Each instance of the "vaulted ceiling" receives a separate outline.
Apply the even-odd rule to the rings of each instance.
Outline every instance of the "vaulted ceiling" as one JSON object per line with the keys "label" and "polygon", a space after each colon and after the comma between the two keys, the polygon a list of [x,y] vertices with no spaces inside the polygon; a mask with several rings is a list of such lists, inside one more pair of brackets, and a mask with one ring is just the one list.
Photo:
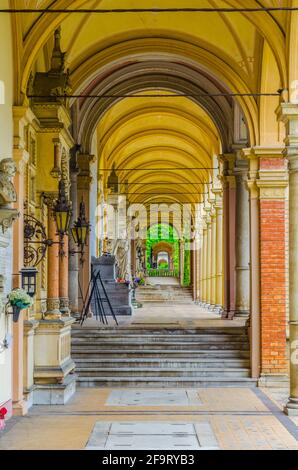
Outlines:
{"label": "vaulted ceiling", "polygon": [[[258,93],[261,89],[264,44],[268,44],[276,72],[272,80],[272,92],[286,84],[287,76],[285,49],[285,33],[289,13],[284,12],[238,13],[115,13],[111,14],[81,13],[34,13],[18,15],[15,24],[16,35],[19,39],[19,67],[21,78],[18,90],[24,94],[30,72],[49,70],[54,30],[61,26],[61,49],[67,52],[66,65],[69,69],[74,94],[103,96],[105,97],[72,99],[75,120],[74,133],[84,152],[91,152],[92,137],[97,134],[99,168],[126,168],[132,171],[120,171],[120,179],[129,183],[130,199],[136,203],[155,200],[187,202],[195,202],[202,199],[202,195],[211,179],[215,155],[229,150],[234,142],[234,113],[235,99],[224,95],[231,92],[242,94]],[[122,0],[121,5],[115,0],[11,0],[12,7],[61,9],[65,8],[80,9],[198,7],[198,2],[193,0],[166,0],[154,2],[150,0]],[[252,96],[238,96],[237,101],[244,114],[251,145],[258,142],[259,124],[259,99]],[[239,2],[234,0],[200,0],[199,7],[239,7]],[[250,1],[247,7],[279,6],[279,0]],[[159,173],[150,169],[160,167]],[[137,93],[145,96],[132,98]],[[155,196],[156,190],[164,195]],[[173,96],[178,94],[188,95],[183,97]],[[202,168],[199,170],[190,170],[186,168]]]}

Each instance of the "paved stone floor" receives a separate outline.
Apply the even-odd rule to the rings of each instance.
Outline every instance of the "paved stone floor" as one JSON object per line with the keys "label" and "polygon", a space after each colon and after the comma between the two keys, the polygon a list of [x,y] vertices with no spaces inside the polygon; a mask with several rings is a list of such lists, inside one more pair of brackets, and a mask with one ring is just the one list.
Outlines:
{"label": "paved stone floor", "polygon": [[104,388],[100,389],[80,389],[66,406],[34,406],[26,417],[11,418],[0,438],[0,449],[86,449],[90,448],[105,449],[135,449],[139,448],[196,449],[218,448],[223,449],[298,449],[298,435],[297,420],[289,418],[282,413],[282,402],[286,397],[286,393],[276,392],[273,398],[260,389],[226,388],[211,388],[186,390],[114,389]]}
{"label": "paved stone floor", "polygon": [[[236,326],[241,326],[245,324],[245,320],[238,318],[232,320],[222,320],[219,314],[212,312],[193,303],[189,304],[171,304],[159,302],[152,303],[148,302],[144,302],[143,307],[135,310],[132,316],[116,316],[120,326],[126,326],[130,325],[135,326],[141,325],[145,327],[156,326],[182,327],[223,326],[231,327]],[[83,325],[85,327],[96,326],[100,326],[99,322],[93,318],[87,318]],[[108,320],[109,326],[113,326],[116,324],[109,315]]]}

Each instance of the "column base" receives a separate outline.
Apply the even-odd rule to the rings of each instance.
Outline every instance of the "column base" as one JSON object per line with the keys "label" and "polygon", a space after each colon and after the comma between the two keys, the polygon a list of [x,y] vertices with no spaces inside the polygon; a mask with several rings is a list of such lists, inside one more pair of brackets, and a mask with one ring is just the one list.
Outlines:
{"label": "column base", "polygon": [[261,375],[258,381],[258,387],[267,388],[285,388],[285,389],[289,388],[289,377],[285,374],[261,374]]}
{"label": "column base", "polygon": [[250,315],[250,314],[249,310],[236,310],[234,313],[234,318],[239,318],[248,319]]}
{"label": "column base", "polygon": [[222,317],[220,318],[228,320],[233,320],[235,311],[234,310],[228,311],[223,309],[222,312]]}
{"label": "column base", "polygon": [[50,384],[37,384],[34,391],[33,402],[36,405],[63,405],[67,403],[69,399],[73,396],[76,390],[76,374],[70,374],[64,379],[62,383]]}
{"label": "column base", "polygon": [[288,402],[284,408],[284,413],[288,415],[289,416],[298,416],[298,398],[292,398],[290,397]]}
{"label": "column base", "polygon": [[65,297],[60,297],[60,311],[62,316],[65,317],[65,316],[68,317],[70,316],[69,299]]}

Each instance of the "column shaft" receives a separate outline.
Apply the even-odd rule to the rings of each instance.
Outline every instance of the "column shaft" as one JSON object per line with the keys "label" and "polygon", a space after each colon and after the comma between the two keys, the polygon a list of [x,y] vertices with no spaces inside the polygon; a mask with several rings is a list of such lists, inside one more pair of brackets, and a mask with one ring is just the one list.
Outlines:
{"label": "column shaft", "polygon": [[[59,318],[61,315],[60,309],[59,290],[59,244],[55,243],[48,248],[47,265],[47,310],[46,315],[47,319],[52,318]],[[56,223],[52,211],[50,207],[48,207],[48,237],[55,242],[59,242],[59,238],[57,234]]]}
{"label": "column shaft", "polygon": [[223,308],[223,261],[224,263],[223,256],[223,216],[222,207],[217,205],[216,208],[216,245],[217,243],[216,252],[216,306],[221,309]]}
{"label": "column shaft", "polygon": [[287,414],[298,415],[298,328],[298,243],[298,159],[298,155],[291,156],[289,156],[290,164],[289,187],[289,284],[290,294],[289,298],[290,318],[290,397],[286,409]]}
{"label": "column shaft", "polygon": [[217,249],[216,234],[217,236],[216,221],[216,214],[215,210],[212,214],[211,219],[211,271],[211,302],[210,302],[214,307],[216,304],[216,265]]}
{"label": "column shaft", "polygon": [[207,261],[206,265],[207,269],[207,277],[206,275],[207,283],[207,298],[206,300],[209,305],[211,304],[211,277],[212,261],[211,257],[212,243],[211,221],[211,220],[210,216],[208,219],[207,217],[207,254],[206,252]]}
{"label": "column shaft", "polygon": [[202,301],[207,304],[207,227],[206,225],[203,229],[203,234],[202,255],[202,268],[203,266],[202,273]]}
{"label": "column shaft", "polygon": [[68,262],[69,254],[68,256],[69,244],[69,239],[67,235],[63,236],[64,247],[63,245],[64,256],[59,256],[59,289],[60,309],[61,313],[68,316],[70,312],[69,308],[68,285]]}
{"label": "column shaft", "polygon": [[[68,261],[69,291],[69,306],[70,310],[73,314],[77,314],[79,311],[78,296],[79,298],[78,285],[78,281],[79,265],[78,256],[79,255],[75,254],[71,256],[70,255]],[[77,213],[78,202],[77,199],[77,177],[78,171],[76,170],[70,172],[71,183],[70,192],[70,197],[72,204],[72,215],[71,217],[70,226],[73,226],[78,214]],[[74,242],[70,234],[69,241],[69,246],[70,250],[77,251],[77,247]]]}
{"label": "column shaft", "polygon": [[[249,238],[249,199],[248,190],[246,185],[247,167],[246,168],[246,161],[242,168],[238,166],[235,170],[236,176],[236,283],[235,316],[248,318],[250,306],[249,303],[250,298],[249,269],[249,259],[250,253]],[[239,165],[242,161],[235,162]]]}

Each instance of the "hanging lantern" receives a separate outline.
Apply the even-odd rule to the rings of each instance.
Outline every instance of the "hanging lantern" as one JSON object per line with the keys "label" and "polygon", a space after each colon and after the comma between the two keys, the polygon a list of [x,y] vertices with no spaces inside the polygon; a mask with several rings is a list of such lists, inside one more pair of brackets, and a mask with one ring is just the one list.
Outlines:
{"label": "hanging lantern", "polygon": [[88,221],[86,219],[85,208],[85,204],[83,200],[82,200],[80,204],[80,206],[79,215],[77,220],[71,230],[74,241],[77,246],[83,250],[83,247],[86,245],[89,231],[90,231],[90,225]]}
{"label": "hanging lantern", "polygon": [[25,267],[20,270],[21,277],[22,287],[27,293],[29,296],[33,297],[36,293],[36,285],[38,270],[34,267]]}
{"label": "hanging lantern", "polygon": [[67,234],[69,227],[72,210],[71,209],[71,202],[67,198],[65,190],[65,182],[61,179],[59,182],[59,189],[58,198],[55,205],[53,209],[54,214],[57,228],[57,231],[60,236]]}

